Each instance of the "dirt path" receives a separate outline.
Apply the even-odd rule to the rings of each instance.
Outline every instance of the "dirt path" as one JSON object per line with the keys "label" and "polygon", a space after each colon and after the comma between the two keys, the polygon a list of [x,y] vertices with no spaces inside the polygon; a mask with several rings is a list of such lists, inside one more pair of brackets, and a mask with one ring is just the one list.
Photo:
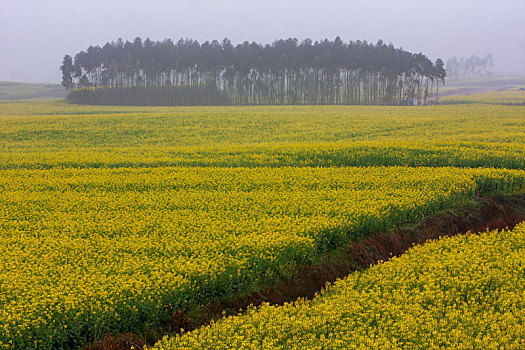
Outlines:
{"label": "dirt path", "polygon": [[[229,315],[238,313],[240,309],[245,309],[250,305],[259,305],[264,302],[277,305],[281,305],[301,297],[310,299],[329,282],[346,276],[353,271],[365,269],[381,260],[387,260],[391,257],[402,254],[414,244],[422,244],[428,240],[470,232],[475,233],[496,229],[512,228],[521,221],[525,221],[525,195],[520,195],[485,197],[480,198],[456,209],[448,210],[429,217],[414,225],[405,225],[384,233],[380,233],[356,242],[352,242],[326,255],[318,264],[301,267],[297,273],[291,280],[278,283],[253,294],[232,300],[211,303],[188,313],[176,312],[165,325],[164,334],[178,332],[182,327],[186,332],[206,324],[224,314]],[[132,345],[138,350],[145,344],[151,345],[163,335],[157,333],[144,335],[127,334],[108,336],[93,345],[83,348],[87,350],[129,350]]]}

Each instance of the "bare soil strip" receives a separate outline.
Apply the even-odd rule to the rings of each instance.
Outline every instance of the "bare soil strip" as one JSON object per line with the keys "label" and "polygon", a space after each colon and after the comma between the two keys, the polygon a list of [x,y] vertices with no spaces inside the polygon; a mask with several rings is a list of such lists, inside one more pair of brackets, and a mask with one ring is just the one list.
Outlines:
{"label": "bare soil strip", "polygon": [[[237,314],[251,305],[259,305],[264,302],[277,305],[293,301],[300,297],[310,299],[326,285],[355,271],[365,269],[381,260],[385,261],[406,251],[415,244],[421,244],[429,240],[441,237],[467,233],[477,233],[489,230],[511,228],[525,219],[525,194],[518,195],[503,195],[479,198],[460,207],[442,212],[424,219],[419,224],[406,224],[384,233],[379,233],[358,241],[351,241],[344,246],[324,256],[320,262],[313,265],[302,266],[290,280],[280,282],[255,293],[230,300],[225,300],[208,304],[190,312],[176,311],[165,323],[164,334],[179,332],[182,327],[185,331],[191,331],[225,315]],[[105,337],[99,341],[83,348],[86,350],[129,350],[132,346],[136,349],[140,349],[145,345],[152,345],[163,335],[156,330],[148,334],[124,334]]]}

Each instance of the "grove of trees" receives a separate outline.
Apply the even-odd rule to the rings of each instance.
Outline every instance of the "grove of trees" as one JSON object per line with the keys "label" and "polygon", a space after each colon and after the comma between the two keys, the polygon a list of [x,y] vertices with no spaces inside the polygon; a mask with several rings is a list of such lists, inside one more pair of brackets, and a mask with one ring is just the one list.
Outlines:
{"label": "grove of trees", "polygon": [[489,54],[484,57],[480,57],[473,55],[469,58],[466,59],[462,57],[458,59],[459,58],[454,57],[447,60],[446,67],[447,72],[449,76],[456,78],[466,78],[487,76],[491,75],[491,70],[494,66],[494,61],[492,56],[493,55]]}
{"label": "grove of trees", "polygon": [[75,103],[102,104],[136,104],[165,105],[198,104],[202,105],[221,104],[243,105],[258,104],[347,104],[384,105],[421,104],[430,103],[438,86],[444,82],[446,74],[443,61],[439,58],[434,63],[421,53],[414,54],[380,40],[375,44],[359,41],[344,42],[338,37],[333,40],[313,41],[309,39],[300,42],[296,39],[278,40],[266,45],[250,42],[234,45],[228,39],[201,43],[191,39],[180,40],[176,43],[169,39],[159,41],[137,38],[132,42],[120,39],[102,46],[91,46],[72,57],[66,54],[60,67],[62,74],[62,85],[70,90],[69,99]]}

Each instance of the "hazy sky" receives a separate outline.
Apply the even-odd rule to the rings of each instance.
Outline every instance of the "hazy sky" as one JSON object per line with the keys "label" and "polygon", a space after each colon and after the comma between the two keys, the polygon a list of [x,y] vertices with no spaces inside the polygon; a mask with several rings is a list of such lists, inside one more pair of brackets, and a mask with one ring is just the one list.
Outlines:
{"label": "hazy sky", "polygon": [[228,38],[237,43],[247,40],[268,43],[281,38],[295,37],[301,40],[308,37],[314,40],[339,36],[345,41],[364,40],[375,43],[378,39],[413,52],[422,52],[433,60],[439,57],[445,59],[455,56],[485,55],[490,52],[495,56],[496,72],[525,74],[525,0],[292,0],[111,0],[0,0],[0,80],[35,82],[60,82],[60,73],[58,68],[65,53],[73,55],[91,45],[102,45],[119,37],[131,41],[138,36],[155,40],[191,38],[201,41]]}

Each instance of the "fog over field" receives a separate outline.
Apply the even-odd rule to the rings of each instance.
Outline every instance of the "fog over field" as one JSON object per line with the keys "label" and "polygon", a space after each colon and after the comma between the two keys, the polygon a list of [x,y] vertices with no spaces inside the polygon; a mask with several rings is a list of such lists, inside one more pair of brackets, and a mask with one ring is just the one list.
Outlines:
{"label": "fog over field", "polygon": [[119,37],[131,41],[138,36],[155,40],[189,38],[200,41],[228,38],[235,44],[246,41],[269,43],[277,39],[292,37],[302,40],[308,37],[315,40],[340,36],[344,41],[365,40],[375,43],[379,38],[412,52],[422,52],[433,60],[439,57],[445,60],[452,57],[493,54],[496,65],[493,72],[509,74],[525,74],[525,0],[401,0],[395,1],[363,0],[268,0],[264,1],[246,0],[148,0],[89,0],[0,0],[0,80],[31,82],[60,82],[59,66],[65,53],[74,54],[92,45],[102,45]]}

